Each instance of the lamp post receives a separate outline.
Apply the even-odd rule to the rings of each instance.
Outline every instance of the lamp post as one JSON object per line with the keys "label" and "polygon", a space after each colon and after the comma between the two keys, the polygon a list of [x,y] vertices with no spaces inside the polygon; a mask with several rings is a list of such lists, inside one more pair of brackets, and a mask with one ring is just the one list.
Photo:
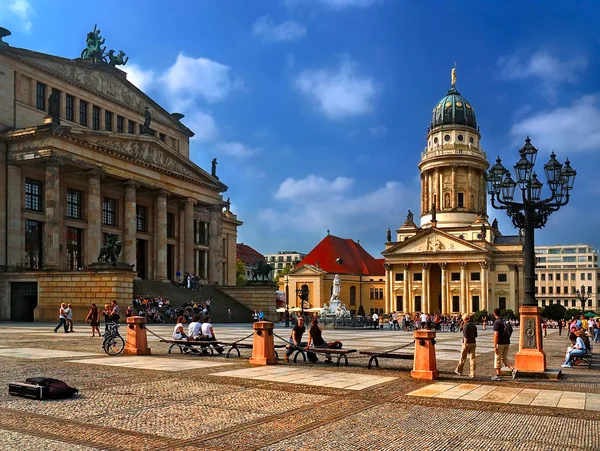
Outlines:
{"label": "lamp post", "polygon": [[308,301],[309,292],[309,288],[307,284],[305,283],[298,289],[296,291],[297,296],[300,298],[301,302],[301,316],[304,317],[304,301]]}
{"label": "lamp post", "polygon": [[582,283],[580,290],[577,290],[574,286],[573,289],[573,294],[578,298],[581,303],[582,309],[582,315],[585,315],[585,310],[586,304],[589,299],[591,299],[592,294],[591,287],[588,287],[588,289],[586,293],[585,287]]}
{"label": "lamp post", "polygon": [[[536,264],[534,246],[535,229],[544,227],[550,214],[567,204],[574,185],[576,171],[572,169],[568,158],[564,164],[559,163],[553,151],[544,169],[550,194],[547,198],[541,199],[543,185],[533,170],[538,150],[531,143],[528,136],[524,145],[519,151],[521,157],[514,166],[516,181],[512,179],[509,171],[503,165],[499,157],[486,175],[487,190],[490,196],[493,208],[506,211],[515,226],[524,232],[524,259],[525,299],[520,308],[520,347],[515,359],[515,366],[521,372],[544,372],[546,368],[546,358],[543,348],[541,334],[540,310],[535,297],[535,268]],[[517,186],[521,189],[520,196],[514,197]]]}

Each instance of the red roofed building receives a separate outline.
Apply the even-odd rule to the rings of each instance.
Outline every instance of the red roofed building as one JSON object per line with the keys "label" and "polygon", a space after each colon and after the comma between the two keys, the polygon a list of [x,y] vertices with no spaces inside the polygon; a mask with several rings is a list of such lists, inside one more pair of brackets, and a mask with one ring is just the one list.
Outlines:
{"label": "red roofed building", "polygon": [[353,315],[357,313],[361,304],[366,314],[370,314],[374,311],[382,312],[385,304],[384,295],[384,283],[385,272],[382,259],[376,259],[372,256],[358,243],[351,239],[345,239],[329,234],[308,253],[288,275],[281,280],[290,307],[300,307],[300,301],[296,293],[305,283],[309,288],[309,305],[314,308],[321,308],[325,303],[329,304],[333,288],[333,279],[337,273],[341,281],[341,286],[339,298]]}
{"label": "red roofed building", "polygon": [[252,266],[255,262],[259,262],[265,259],[263,255],[251,247],[243,243],[236,243],[236,259],[244,262],[246,266],[246,277],[249,279],[251,276],[251,270]]}

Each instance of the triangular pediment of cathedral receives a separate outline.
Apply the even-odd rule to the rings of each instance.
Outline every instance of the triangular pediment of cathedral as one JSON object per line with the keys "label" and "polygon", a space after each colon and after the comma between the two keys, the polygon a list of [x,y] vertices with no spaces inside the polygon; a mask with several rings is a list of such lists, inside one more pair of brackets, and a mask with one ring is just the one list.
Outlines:
{"label": "triangular pediment of cathedral", "polygon": [[297,267],[290,271],[289,275],[300,276],[308,276],[310,275],[315,276],[319,276],[326,273],[323,270],[312,265],[304,264],[303,266]]}
{"label": "triangular pediment of cathedral", "polygon": [[405,241],[396,243],[381,253],[386,258],[400,255],[429,253],[434,254],[448,252],[478,252],[488,252],[485,248],[459,238],[436,228],[432,228],[416,235]]}
{"label": "triangular pediment of cathedral", "polygon": [[195,135],[191,131],[126,78],[126,69],[122,70],[102,62],[92,63],[79,59],[74,60],[55,56],[24,49],[5,46],[0,46],[1,51],[30,65],[64,80],[68,83],[93,92],[111,101],[119,104],[143,116],[145,107],[148,107],[153,120],[178,129],[190,136]]}

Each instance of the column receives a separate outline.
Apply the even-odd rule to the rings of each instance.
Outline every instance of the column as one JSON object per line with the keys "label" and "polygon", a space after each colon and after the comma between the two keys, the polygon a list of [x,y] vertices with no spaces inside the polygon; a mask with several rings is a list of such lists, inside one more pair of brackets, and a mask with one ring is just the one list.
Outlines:
{"label": "column", "polygon": [[443,203],[440,186],[440,176],[439,169],[435,168],[435,178],[434,182],[435,186],[436,205],[436,209],[439,213],[441,210],[440,206],[444,204]]}
{"label": "column", "polygon": [[44,257],[43,269],[59,269],[59,231],[60,215],[58,211],[59,203],[59,167],[58,162],[51,160],[47,163],[46,170],[45,197],[45,213],[44,236]]}
{"label": "column", "polygon": [[433,181],[431,173],[427,173],[428,183],[428,190],[429,204],[426,209],[425,212],[429,212],[431,209],[433,201]]}
{"label": "column", "polygon": [[414,310],[413,300],[410,291],[410,282],[408,268],[409,270],[409,264],[402,264],[403,270],[403,283],[404,287],[403,294],[403,308],[405,312],[413,312]]}
{"label": "column", "polygon": [[6,218],[7,224],[6,223],[8,237],[6,263],[10,267],[14,267],[21,263],[25,263],[24,242],[25,233],[23,231],[23,212],[24,187],[24,183],[22,178],[21,167],[9,164],[8,167],[8,177],[7,196],[6,201],[8,205],[8,217]]}
{"label": "column", "polygon": [[426,313],[430,313],[429,310],[428,274],[428,263],[421,263],[422,271],[422,301],[421,303],[422,311]]}
{"label": "column", "polygon": [[392,265],[386,263],[384,264],[385,272],[385,282],[386,280],[384,291],[385,302],[384,305],[385,312],[390,313],[393,311],[392,308],[393,281],[393,277]]}
{"label": "column", "polygon": [[85,245],[83,254],[85,259],[83,263],[90,263],[95,261],[102,245],[102,234],[101,230],[102,220],[101,180],[101,171],[93,170],[87,173],[88,179],[87,206],[87,225]]}
{"label": "column", "polygon": [[462,314],[466,313],[470,313],[470,309],[468,304],[467,285],[467,271],[466,273],[467,263],[465,262],[459,262],[460,272],[460,308]]}
{"label": "column", "polygon": [[467,189],[466,189],[464,202],[467,210],[476,211],[476,207],[475,204],[472,204],[471,200],[473,192],[472,185],[472,172],[471,168],[467,167]]}
{"label": "column", "polygon": [[447,304],[447,284],[446,271],[447,263],[439,263],[441,270],[441,292],[442,310],[441,314],[447,314],[450,310]]}
{"label": "column", "polygon": [[487,200],[486,195],[487,195],[485,179],[485,171],[481,171],[479,174],[479,189],[478,187],[479,193],[480,205],[484,210],[484,212],[487,216]]}
{"label": "column", "polygon": [[487,262],[480,262],[481,272],[481,293],[480,306],[480,310],[488,310],[488,289],[487,285],[488,273],[488,266]]}
{"label": "column", "polygon": [[136,234],[137,230],[136,213],[136,191],[139,186],[138,184],[132,181],[127,181],[123,183],[125,190],[124,215],[124,224],[123,228],[124,232],[123,243],[123,262],[132,265],[137,265],[136,244]]}
{"label": "column", "polygon": [[167,202],[168,192],[164,190],[158,190],[155,195],[155,206],[154,210],[155,214],[154,223],[154,229],[155,247],[154,251],[155,261],[154,260],[155,280],[168,281],[167,268]]}
{"label": "column", "polygon": [[451,182],[452,186],[451,191],[451,205],[452,209],[457,208],[457,192],[456,175],[457,167],[456,165],[452,165],[451,170],[452,168]]}
{"label": "column", "polygon": [[194,207],[196,200],[192,198],[188,198],[184,203],[184,271],[193,274],[194,270]]}

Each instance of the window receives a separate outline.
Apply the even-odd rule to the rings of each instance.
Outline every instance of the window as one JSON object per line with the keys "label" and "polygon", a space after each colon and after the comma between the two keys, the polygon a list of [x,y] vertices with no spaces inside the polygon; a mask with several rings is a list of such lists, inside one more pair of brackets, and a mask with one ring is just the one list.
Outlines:
{"label": "window", "polygon": [[166,141],[166,134],[162,133],[159,134],[159,139],[164,142]]}
{"label": "window", "polygon": [[396,296],[396,311],[404,311],[403,306],[403,296]]}
{"label": "window", "polygon": [[121,116],[117,116],[117,133],[123,133],[124,131],[124,123],[125,119]]}
{"label": "window", "polygon": [[563,286],[563,293],[568,294],[568,288],[567,286]]}
{"label": "window", "polygon": [[370,291],[370,299],[383,299],[383,288],[371,288]]}
{"label": "window", "polygon": [[370,288],[370,299],[375,299],[375,290],[374,288]]}
{"label": "window", "polygon": [[415,311],[418,312],[422,310],[422,307],[421,296],[415,296],[414,299],[415,307]]}
{"label": "window", "polygon": [[135,127],[136,123],[133,121],[129,120],[128,123],[128,133],[131,134],[135,134]]}
{"label": "window", "polygon": [[535,273],[535,279],[537,282],[538,278],[538,273]]}
{"label": "window", "polygon": [[546,287],[542,286],[544,287],[541,287],[541,294],[546,294]]}
{"label": "window", "polygon": [[136,230],[140,232],[143,232],[147,231],[146,214],[146,207],[140,205],[136,205]]}
{"label": "window", "polygon": [[555,276],[556,281],[560,281],[561,279],[561,275],[560,273],[556,273]]}
{"label": "window", "polygon": [[87,127],[88,125],[88,104],[86,101],[80,100],[80,104],[79,113],[80,116],[79,121],[80,125]]}
{"label": "window", "polygon": [[[480,281],[480,272],[471,272],[470,275],[470,280],[473,281]],[[473,310],[476,311],[478,310]]]}
{"label": "window", "polygon": [[379,294],[378,299],[384,299],[384,290],[383,288],[379,288],[378,291]]}
{"label": "window", "polygon": [[42,83],[38,82],[37,84],[36,103],[36,108],[40,110],[46,111],[46,85]]}
{"label": "window", "polygon": [[549,287],[548,288],[548,292],[549,294],[553,294],[553,287],[551,286]]}
{"label": "window", "polygon": [[452,296],[452,311],[455,312],[459,312],[460,310],[460,297],[458,296]]}
{"label": "window", "polygon": [[549,281],[553,281],[553,273],[549,273],[548,275],[548,279]]}
{"label": "window", "polygon": [[25,209],[35,211],[42,211],[42,182],[29,179],[25,179]]}
{"label": "window", "polygon": [[[458,272],[452,272],[451,275],[451,281],[460,281],[460,273]],[[455,311],[457,311],[456,309]]]}
{"label": "window", "polygon": [[580,278],[583,282],[585,279],[585,273],[580,273]]}
{"label": "window", "polygon": [[587,273],[587,280],[590,281],[592,280],[592,275],[591,273]]}
{"label": "window", "polygon": [[105,111],[105,131],[112,131],[113,113],[109,111]]}
{"label": "window", "polygon": [[576,300],[571,300],[571,305],[572,307],[576,307]]}
{"label": "window", "polygon": [[404,274],[402,273],[396,273],[395,276],[395,281],[401,282],[404,281]]}
{"label": "window", "polygon": [[356,286],[351,286],[350,289],[350,305],[355,306],[356,304]]}
{"label": "window", "polygon": [[592,300],[590,299],[586,302],[588,302],[588,307],[591,307],[592,305]]}
{"label": "window", "polygon": [[544,299],[542,299],[542,306],[545,307],[546,305],[546,300]]}
{"label": "window", "polygon": [[571,275],[571,280],[574,281],[576,280],[576,274],[574,273],[570,273]]}
{"label": "window", "polygon": [[292,262],[292,256],[286,256],[286,261],[288,262]]}
{"label": "window", "polygon": [[569,279],[569,273],[563,273],[563,279],[564,281],[568,281]]}
{"label": "window", "polygon": [[103,198],[103,224],[109,226],[117,226],[116,209],[116,200],[108,198]]}
{"label": "window", "polygon": [[590,293],[592,292],[592,288],[591,286],[587,286],[587,292]]}
{"label": "window", "polygon": [[[194,232],[195,239],[195,243],[200,244],[204,244],[204,245],[208,244],[208,223],[201,221],[195,221],[195,234]],[[283,257],[279,257],[278,261],[283,262]]]}
{"label": "window", "polygon": [[498,274],[498,282],[507,282],[507,274],[505,273],[500,273],[502,274]]}
{"label": "window", "polygon": [[539,293],[538,292],[538,288],[536,285],[534,289],[535,294]]}
{"label": "window", "polygon": [[413,273],[413,281],[422,281],[422,273],[420,272],[417,272]]}
{"label": "window", "polygon": [[74,106],[75,100],[73,96],[67,94],[66,97],[66,120],[72,121],[73,123],[74,119]]}
{"label": "window", "polygon": [[43,236],[42,229],[44,223],[27,219],[25,221],[25,266],[29,269],[41,269],[42,267]]}
{"label": "window", "polygon": [[76,270],[83,266],[81,264],[82,238],[82,230],[77,228],[67,227],[67,259],[68,269],[72,270]]}
{"label": "window", "polygon": [[506,308],[506,297],[499,297],[499,309],[501,310],[505,310]]}
{"label": "window", "polygon": [[472,312],[475,312],[479,311],[479,296],[472,296]]}
{"label": "window", "polygon": [[174,214],[172,213],[167,213],[167,238],[174,238]]}
{"label": "window", "polygon": [[464,208],[464,193],[460,192],[458,193],[457,194],[457,207],[460,208]]}
{"label": "window", "polygon": [[68,188],[67,191],[67,208],[66,217],[74,219],[81,219],[81,191]]}
{"label": "window", "polygon": [[556,288],[556,294],[560,294],[561,292],[561,288],[562,287],[558,286]]}
{"label": "window", "polygon": [[99,107],[94,105],[93,107],[92,116],[92,126],[93,130],[100,130],[100,109]]}
{"label": "window", "polygon": [[546,280],[546,275],[547,274],[543,273],[541,275],[541,280],[544,281]]}

